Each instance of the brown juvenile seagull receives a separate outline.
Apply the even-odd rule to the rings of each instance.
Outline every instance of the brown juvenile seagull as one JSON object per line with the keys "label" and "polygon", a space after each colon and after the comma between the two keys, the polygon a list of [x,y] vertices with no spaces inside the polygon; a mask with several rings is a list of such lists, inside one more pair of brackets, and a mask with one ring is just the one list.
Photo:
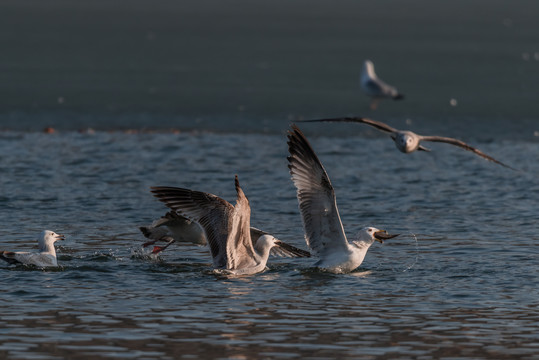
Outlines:
{"label": "brown juvenile seagull", "polygon": [[383,132],[388,133],[395,143],[396,147],[403,153],[410,153],[418,150],[425,151],[429,151],[431,150],[421,145],[422,141],[440,142],[454,145],[474,153],[479,156],[489,161],[493,162],[510,169],[517,170],[503,163],[460,140],[454,138],[432,135],[434,136],[425,136],[417,134],[411,131],[396,129],[382,122],[366,118],[356,117],[345,117],[341,118],[335,118],[312,120],[297,121],[300,122],[346,122],[361,123],[369,125]]}
{"label": "brown juvenile seagull", "polygon": [[282,248],[298,257],[311,256],[308,252],[293,247],[278,240],[271,235],[267,234],[261,235],[254,243],[251,236],[250,223],[250,217],[251,211],[249,202],[241,188],[236,175],[235,182],[237,197],[235,206],[221,198],[212,194],[180,188],[170,187],[152,187],[152,193],[170,208],[186,218],[197,223],[203,230],[210,247],[214,268],[236,275],[245,275],[254,274],[265,270],[270,251],[274,247]]}
{"label": "brown juvenile seagull", "polygon": [[[148,226],[139,227],[142,234],[149,240],[142,245],[144,247],[155,245],[151,253],[156,254],[168,248],[172,243],[204,246],[208,243],[203,228],[197,223],[173,211],[169,211],[162,217],[154,221]],[[295,253],[287,251],[282,247],[273,247],[269,255],[283,257],[298,257]],[[269,235],[269,233],[251,226],[250,231],[253,244],[263,235]],[[154,244],[161,242],[167,243],[163,246],[158,246]],[[302,255],[308,257],[309,253],[305,251]],[[300,249],[295,249],[298,251],[304,251]]]}

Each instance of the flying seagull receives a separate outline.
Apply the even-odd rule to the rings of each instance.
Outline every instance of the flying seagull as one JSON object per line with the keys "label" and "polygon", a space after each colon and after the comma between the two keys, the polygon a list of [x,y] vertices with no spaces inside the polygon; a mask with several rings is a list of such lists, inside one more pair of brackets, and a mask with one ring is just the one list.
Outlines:
{"label": "flying seagull", "polygon": [[360,230],[357,240],[349,242],[346,237],[337,207],[335,194],[328,175],[306,138],[297,126],[292,125],[292,130],[288,132],[288,144],[290,156],[288,156],[289,168],[293,183],[297,189],[297,196],[307,244],[312,251],[319,259],[315,266],[336,273],[348,273],[357,268],[363,261],[369,248],[375,240],[381,242],[399,235],[389,235],[386,231],[371,227],[366,227]]}
{"label": "flying seagull", "polygon": [[[207,245],[207,240],[202,227],[197,223],[173,211],[169,211],[162,217],[154,221],[151,225],[139,227],[140,231],[149,241],[143,244],[143,247],[151,246],[160,241],[167,243],[163,246],[154,246],[152,253],[156,254],[164,250],[173,243],[192,244],[203,246]],[[302,252],[305,257],[310,256],[309,252],[290,246],[295,249],[294,253],[288,251],[282,247],[273,247],[270,252],[270,255],[284,257],[296,257],[296,252]],[[251,226],[250,231],[253,246],[259,238],[264,235],[269,235],[269,233]]]}
{"label": "flying seagull", "polygon": [[371,126],[383,132],[388,133],[395,143],[396,147],[403,153],[410,153],[417,150],[424,151],[429,151],[431,150],[425,147],[420,143],[423,141],[439,142],[451,144],[472,152],[485,159],[510,169],[517,170],[499,161],[475,148],[460,140],[454,138],[432,135],[434,136],[422,136],[411,131],[399,130],[392,127],[382,122],[366,118],[354,117],[346,117],[342,118],[336,118],[313,120],[298,121],[301,122],[346,122],[363,123]]}
{"label": "flying seagull", "polygon": [[64,236],[49,230],[43,231],[38,239],[39,251],[38,253],[32,252],[22,252],[0,251],[0,259],[1,259],[11,264],[20,264],[33,265],[41,267],[58,267],[54,243],[59,240],[65,240]]}
{"label": "flying seagull", "polygon": [[228,273],[236,275],[245,275],[254,274],[265,270],[271,248],[279,247],[299,257],[305,257],[307,253],[280,241],[268,234],[261,235],[253,244],[250,228],[250,215],[251,211],[249,202],[241,188],[236,175],[235,182],[237,197],[235,206],[212,194],[180,188],[170,187],[152,187],[150,191],[170,208],[186,218],[199,224],[202,228],[209,244],[213,261],[214,268],[223,270]]}
{"label": "flying seagull", "polygon": [[404,98],[403,94],[399,93],[395,87],[387,84],[385,82],[378,78],[375,72],[373,63],[369,60],[365,60],[360,79],[360,85],[362,90],[369,96],[373,98],[371,104],[371,109],[375,110],[377,107],[379,99],[387,98],[395,100],[399,100]]}

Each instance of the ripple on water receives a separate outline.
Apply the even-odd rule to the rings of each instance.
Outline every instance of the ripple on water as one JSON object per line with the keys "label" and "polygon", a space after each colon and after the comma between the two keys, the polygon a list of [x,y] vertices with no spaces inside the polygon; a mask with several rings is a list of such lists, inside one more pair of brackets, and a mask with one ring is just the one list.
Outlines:
{"label": "ripple on water", "polygon": [[[67,235],[67,240],[58,246],[59,269],[1,265],[3,291],[0,296],[0,358],[52,358],[125,357],[172,359],[183,358],[387,358],[398,359],[421,358],[537,358],[539,340],[538,283],[535,275],[539,267],[536,224],[537,186],[535,177],[507,175],[484,161],[459,167],[460,158],[447,157],[441,148],[433,154],[400,155],[386,139],[312,137],[312,142],[331,177],[345,229],[351,238],[363,225],[373,225],[406,235],[372,247],[363,265],[353,274],[335,275],[311,268],[316,259],[270,259],[268,272],[248,277],[231,277],[213,272],[207,248],[173,245],[156,259],[138,248],[145,241],[136,228],[153,221],[167,210],[147,191],[151,185],[176,185],[211,192],[231,201],[235,198],[233,176],[238,173],[252,206],[253,224],[296,246],[305,247],[295,193],[286,166],[284,136],[192,134],[107,134],[98,132],[93,135],[62,133],[53,137],[37,134],[0,138],[0,148],[10,148],[2,153],[0,212],[4,222],[1,250],[36,250],[35,236],[46,227]],[[539,144],[527,144],[521,167],[537,174]],[[479,144],[487,151],[496,152],[493,144]],[[522,148],[518,143],[507,143],[506,147]]]}

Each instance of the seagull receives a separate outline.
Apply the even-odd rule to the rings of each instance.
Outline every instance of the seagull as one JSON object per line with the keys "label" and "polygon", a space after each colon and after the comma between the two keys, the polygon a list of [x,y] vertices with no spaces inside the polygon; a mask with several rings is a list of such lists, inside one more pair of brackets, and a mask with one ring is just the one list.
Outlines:
{"label": "seagull", "polygon": [[[151,225],[139,227],[140,231],[149,241],[143,244],[143,248],[161,241],[166,242],[165,246],[154,246],[152,253],[156,254],[164,250],[174,242],[194,244],[201,246],[207,245],[207,240],[202,227],[196,222],[190,220],[174,211],[169,211],[162,217],[154,221]],[[303,250],[294,248],[294,253],[288,251],[282,247],[273,247],[270,252],[270,255],[284,257],[296,257],[295,253],[301,252],[304,257],[310,257],[309,253]],[[259,237],[270,234],[254,227],[250,227],[251,238],[254,246]]]}
{"label": "seagull", "polygon": [[333,273],[348,273],[356,269],[363,261],[370,246],[377,240],[381,243],[385,240],[399,236],[389,234],[384,230],[373,227],[366,227],[360,230],[357,240],[349,242],[346,237],[337,207],[335,193],[329,177],[320,161],[302,132],[296,125],[292,125],[292,130],[288,132],[288,145],[290,156],[288,156],[289,168],[293,183],[297,189],[297,196],[307,244],[312,251],[319,259],[315,266]]}
{"label": "seagull", "polygon": [[0,251],[0,259],[1,259],[11,264],[18,264],[33,265],[41,267],[58,267],[54,243],[59,240],[65,240],[64,235],[61,235],[49,230],[43,231],[38,239],[39,249],[39,253],[27,252],[20,252]]}
{"label": "seagull", "polygon": [[169,211],[162,217],[154,221],[151,225],[139,227],[140,230],[145,237],[150,240],[143,244],[143,248],[154,244],[159,241],[163,241],[167,243],[165,246],[154,246],[152,253],[156,254],[164,250],[174,242],[186,243],[190,243],[203,246],[207,244],[206,238],[204,235],[203,229],[196,223],[180,215],[173,211]]}
{"label": "seagull", "polygon": [[152,187],[151,191],[157,198],[173,210],[188,219],[195,222],[202,227],[210,247],[214,268],[222,270],[226,273],[237,275],[251,275],[265,270],[270,251],[274,247],[278,247],[299,257],[306,257],[307,252],[295,248],[278,240],[270,234],[261,235],[254,243],[251,236],[250,225],[250,215],[251,211],[249,202],[240,186],[239,181],[236,174],[235,183],[237,198],[235,206],[223,199],[212,194],[180,188],[170,187]]}
{"label": "seagull", "polygon": [[404,95],[398,92],[398,90],[393,86],[386,84],[385,82],[378,78],[375,72],[373,63],[369,60],[365,60],[362,72],[360,78],[360,85],[363,91],[369,96],[373,98],[371,105],[371,109],[375,110],[377,107],[379,99],[386,98],[390,98],[394,100],[399,100],[404,98]]}
{"label": "seagull", "polygon": [[356,117],[346,117],[342,118],[336,118],[313,120],[304,120],[298,122],[346,122],[363,123],[371,126],[383,132],[388,133],[395,143],[397,149],[404,153],[410,153],[417,150],[430,152],[431,151],[420,143],[423,141],[440,142],[454,145],[474,153],[479,156],[487,160],[513,170],[515,169],[501,162],[460,140],[454,138],[438,136],[434,135],[430,136],[425,136],[417,134],[411,131],[399,130],[392,127],[382,122],[366,118]]}

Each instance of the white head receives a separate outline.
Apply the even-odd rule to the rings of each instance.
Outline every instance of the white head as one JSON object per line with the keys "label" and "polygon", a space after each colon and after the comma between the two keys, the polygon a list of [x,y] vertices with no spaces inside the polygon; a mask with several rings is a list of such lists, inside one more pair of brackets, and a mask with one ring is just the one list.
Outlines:
{"label": "white head", "polygon": [[278,241],[276,238],[271,235],[267,234],[264,234],[257,239],[255,244],[255,248],[260,254],[265,253],[265,252],[270,250],[273,246],[275,246]]}
{"label": "white head", "polygon": [[401,131],[391,136],[396,146],[401,152],[406,153],[410,153],[417,150],[420,145],[420,140],[419,136],[412,132],[408,131]]}
{"label": "white head", "polygon": [[359,240],[371,245],[375,240],[381,243],[385,240],[393,238],[400,234],[392,235],[388,234],[387,231],[383,230],[373,227],[366,227],[361,229],[359,233]]}
{"label": "white head", "polygon": [[371,78],[376,78],[376,74],[375,74],[373,62],[369,60],[365,60],[364,65],[363,71],[363,75],[361,76],[367,76]]}
{"label": "white head", "polygon": [[49,230],[46,230],[42,232],[40,238],[39,236],[38,242],[40,250],[45,250],[51,247],[53,247],[54,243],[59,240],[65,240],[65,239],[64,235],[61,235]]}

